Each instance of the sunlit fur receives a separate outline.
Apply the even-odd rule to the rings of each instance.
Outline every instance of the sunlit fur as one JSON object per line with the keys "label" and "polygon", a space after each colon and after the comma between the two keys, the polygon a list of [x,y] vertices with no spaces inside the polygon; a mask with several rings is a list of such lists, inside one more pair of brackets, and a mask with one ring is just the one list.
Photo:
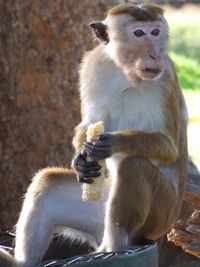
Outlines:
{"label": "sunlit fur", "polygon": [[[111,179],[106,179],[104,195],[102,200],[95,202],[82,202],[81,197],[81,185],[76,181],[74,172],[67,169],[57,168],[47,168],[37,173],[28,189],[16,229],[15,266],[26,267],[31,267],[40,262],[48,246],[54,231],[61,225],[67,227],[70,238],[86,240],[99,251],[109,251],[117,249],[122,249],[139,240],[149,239],[155,240],[165,234],[178,216],[181,207],[183,190],[187,173],[187,111],[182,93],[180,89],[173,64],[167,54],[168,26],[162,14],[162,9],[153,5],[136,6],[131,4],[124,4],[110,10],[107,17],[103,22],[107,27],[110,42],[106,45],[99,44],[96,48],[85,54],[81,66],[80,73],[81,123],[76,127],[73,142],[76,153],[79,153],[85,139],[87,127],[94,122],[102,120],[105,126],[105,131],[112,133],[112,156],[105,160]],[[0,267],[10,267],[14,259],[0,251],[0,260],[3,256],[4,261],[0,261]],[[159,68],[160,74],[150,73],[142,71],[143,66]],[[147,33],[141,40],[132,34],[138,27]],[[148,34],[156,27],[160,28],[160,34],[157,39]],[[155,61],[149,56],[149,52],[156,57]]]}
{"label": "sunlit fur", "polygon": [[[105,215],[104,206],[108,196],[108,189],[105,190],[103,200],[96,202],[83,202],[81,199],[82,192],[81,185],[77,182],[76,177],[73,171],[66,168],[46,168],[38,172],[33,178],[32,182],[28,188],[23,204],[19,219],[16,228],[15,257],[15,264],[12,266],[31,267],[39,263],[48,247],[54,232],[59,232],[64,226],[65,233],[72,241],[76,239],[81,243],[87,241],[95,250],[100,244],[102,239],[104,224],[104,220],[103,219]],[[8,254],[3,253],[3,250],[0,250],[0,267],[10,267],[12,261],[14,264],[14,259]],[[109,188],[110,179],[106,179],[106,187]]]}

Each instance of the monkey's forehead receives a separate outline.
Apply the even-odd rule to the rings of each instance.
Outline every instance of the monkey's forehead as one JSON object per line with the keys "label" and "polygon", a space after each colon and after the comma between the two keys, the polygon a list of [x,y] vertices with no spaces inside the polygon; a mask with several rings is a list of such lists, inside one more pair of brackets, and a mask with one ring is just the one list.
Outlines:
{"label": "monkey's forehead", "polygon": [[149,22],[143,21],[137,21],[129,23],[127,23],[125,28],[128,30],[132,30],[140,28],[144,29],[145,27],[146,29],[159,28],[157,29],[165,28],[165,26],[162,21],[157,20],[155,21],[147,21]]}
{"label": "monkey's forehead", "polygon": [[122,15],[120,14],[125,14],[129,15],[133,17],[137,20],[138,20],[148,21],[155,20],[159,17],[157,16],[163,15],[164,10],[159,6],[154,4],[145,4],[137,5],[129,3],[125,3],[116,6],[109,10],[107,15],[110,16],[110,15],[115,16]]}
{"label": "monkey's forehead", "polygon": [[168,27],[168,26],[167,22],[163,16],[158,17],[156,20],[150,21],[145,21],[135,20],[132,16],[125,14],[121,14],[117,16],[109,16],[102,22],[107,25],[108,29],[113,30],[111,29],[116,30],[125,27],[127,27],[127,25],[131,25],[134,27],[142,26],[147,25],[159,25],[159,27],[163,27],[167,29]]}

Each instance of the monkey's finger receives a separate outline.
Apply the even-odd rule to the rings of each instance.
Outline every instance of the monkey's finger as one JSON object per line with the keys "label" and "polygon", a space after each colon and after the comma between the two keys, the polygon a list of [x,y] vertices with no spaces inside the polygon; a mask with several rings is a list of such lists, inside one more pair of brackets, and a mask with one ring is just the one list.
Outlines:
{"label": "monkey's finger", "polygon": [[83,160],[85,161],[79,161],[77,165],[83,168],[85,168],[92,167],[90,168],[94,167],[94,168],[98,166],[99,166],[97,162],[95,161],[87,161]]}
{"label": "monkey's finger", "polygon": [[81,159],[79,159],[76,163],[76,170],[80,172],[95,171],[96,171],[100,170],[101,166],[95,161],[88,161]]}
{"label": "monkey's finger", "polygon": [[89,166],[96,166],[97,164],[97,162],[91,161],[93,162],[88,162],[85,156],[85,159],[82,154],[78,154],[78,156],[75,156],[73,161],[73,165],[74,165],[76,169],[80,167],[79,166],[87,168]]}
{"label": "monkey's finger", "polygon": [[94,143],[89,142],[85,142],[84,147],[87,152],[87,153],[92,154],[94,153],[92,152],[98,151],[102,151],[102,152],[110,150],[110,145],[106,145],[108,144],[102,146],[102,145],[96,142]]}
{"label": "monkey's finger", "polygon": [[102,137],[97,140],[96,140],[89,142],[96,145],[96,146],[100,146],[105,147],[103,146],[111,145],[112,141],[111,138],[107,138],[106,136],[106,139],[103,135],[99,137]]}
{"label": "monkey's finger", "polygon": [[96,163],[97,164],[89,164],[79,165],[77,166],[77,170],[80,172],[92,172],[99,171],[101,168],[101,166]]}
{"label": "monkey's finger", "polygon": [[82,148],[80,154],[85,161],[87,157],[87,153],[84,148]]}
{"label": "monkey's finger", "polygon": [[94,140],[96,141],[84,142],[83,147],[85,152],[87,153],[87,149],[86,151],[85,146],[87,144],[89,144],[90,146],[103,147],[111,146],[112,143],[111,140]]}
{"label": "monkey's finger", "polygon": [[93,180],[88,178],[81,177],[77,175],[77,178],[78,182],[91,184],[92,182],[93,184]]}
{"label": "monkey's finger", "polygon": [[101,173],[97,171],[95,172],[78,172],[78,176],[82,178],[91,178],[98,177],[102,174]]}
{"label": "monkey's finger", "polygon": [[98,141],[100,140],[96,141],[92,142],[92,143],[95,147],[99,147],[100,149],[100,147],[104,148],[112,146],[111,145],[111,141],[110,140],[104,141],[106,140],[102,141]]}
{"label": "monkey's finger", "polygon": [[86,149],[89,156],[95,161],[96,161],[107,158],[111,156],[111,151],[110,147],[98,147],[91,145],[93,144],[88,143],[86,144],[85,145],[85,149]]}
{"label": "monkey's finger", "polygon": [[105,159],[111,156],[111,154],[110,149],[101,150],[99,149],[95,149],[91,150],[91,152],[88,151],[89,156],[95,161],[99,161],[100,160]]}
{"label": "monkey's finger", "polygon": [[84,148],[86,152],[90,155],[94,148],[94,145],[93,144],[89,142],[85,142],[84,144]]}
{"label": "monkey's finger", "polygon": [[97,161],[105,159],[110,157],[111,156],[109,152],[105,153],[100,153],[96,152],[98,153],[93,153],[93,155],[91,155],[92,158]]}
{"label": "monkey's finger", "polygon": [[93,172],[91,173],[78,173],[77,178],[79,182],[88,183],[93,183],[93,179],[90,178],[95,178],[100,176],[101,174],[98,172]]}
{"label": "monkey's finger", "polygon": [[79,154],[76,154],[72,160],[72,167],[76,172],[77,170],[79,165],[82,165],[86,160],[86,156],[81,153],[77,153]]}
{"label": "monkey's finger", "polygon": [[108,141],[108,139],[110,143],[112,140],[112,134],[107,134],[109,133],[100,135],[98,140],[101,141]]}

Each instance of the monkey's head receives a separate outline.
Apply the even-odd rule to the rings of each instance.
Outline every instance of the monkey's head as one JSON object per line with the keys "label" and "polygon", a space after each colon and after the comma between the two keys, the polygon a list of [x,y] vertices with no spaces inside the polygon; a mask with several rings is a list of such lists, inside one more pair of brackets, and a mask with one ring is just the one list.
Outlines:
{"label": "monkey's head", "polygon": [[116,65],[123,69],[123,70],[130,79],[138,78],[143,80],[147,79],[151,80],[160,77],[164,71],[167,52],[168,34],[168,26],[163,14],[163,10],[158,6],[150,4],[146,4],[138,6],[133,4],[122,4],[113,8],[109,11],[105,20],[101,22],[92,22],[90,25],[99,41],[105,46],[105,50],[111,58],[115,61]]}

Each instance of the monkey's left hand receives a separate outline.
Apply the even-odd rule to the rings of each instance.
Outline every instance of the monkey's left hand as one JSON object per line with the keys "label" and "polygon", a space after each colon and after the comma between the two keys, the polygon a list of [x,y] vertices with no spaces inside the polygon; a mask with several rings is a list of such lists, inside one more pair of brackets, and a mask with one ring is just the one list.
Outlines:
{"label": "monkey's left hand", "polygon": [[112,134],[102,134],[97,141],[87,142],[85,142],[84,147],[84,148],[89,156],[94,160],[96,161],[104,159],[110,157],[112,154],[112,138],[113,138]]}

